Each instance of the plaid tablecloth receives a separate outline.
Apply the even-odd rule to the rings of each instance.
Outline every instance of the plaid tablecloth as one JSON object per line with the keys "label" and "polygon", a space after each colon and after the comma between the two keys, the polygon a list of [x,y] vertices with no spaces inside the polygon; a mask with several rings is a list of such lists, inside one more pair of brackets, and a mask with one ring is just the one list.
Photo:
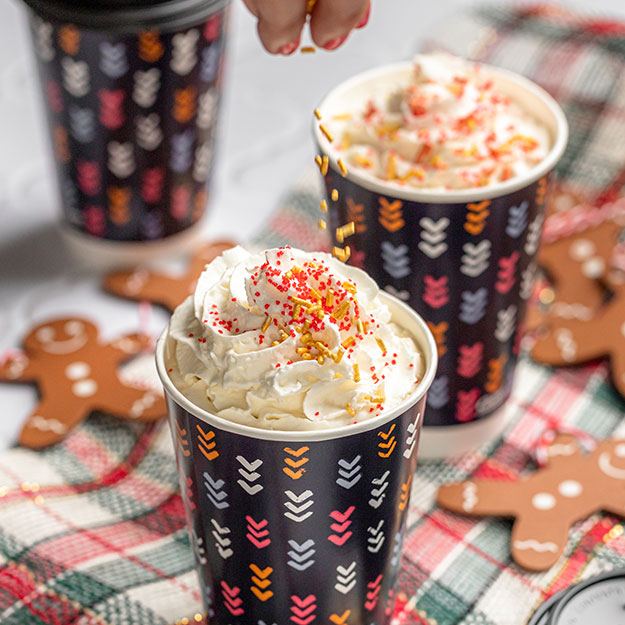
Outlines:
{"label": "plaid tablecloth", "polygon": [[[177,484],[170,439],[165,423],[140,429],[101,415],[95,415],[60,446],[38,453],[16,448],[0,456],[0,622],[4,625],[168,625],[201,621],[199,592]],[[438,484],[472,475],[512,477],[534,469],[531,451],[550,421],[563,421],[600,438],[624,429],[624,404],[609,385],[604,363],[574,370],[555,371],[522,361],[512,398],[505,408],[508,426],[502,439],[454,461],[423,464],[413,481],[409,526],[397,596],[395,624],[484,625],[522,625],[541,601],[574,581],[625,564],[625,526],[614,517],[595,515],[574,528],[563,559],[546,574],[527,574],[511,563],[509,553],[509,523],[501,520],[471,520],[440,511],[433,503]],[[552,8],[510,9],[489,7],[453,18],[426,47],[440,47],[522,72],[548,88],[564,106],[572,126],[571,145],[559,168],[560,177],[578,194],[599,202],[618,196],[625,181],[625,26],[610,21],[585,19]],[[270,246],[288,241],[303,248],[323,245],[315,228],[318,188],[312,172],[291,194],[256,243]]]}

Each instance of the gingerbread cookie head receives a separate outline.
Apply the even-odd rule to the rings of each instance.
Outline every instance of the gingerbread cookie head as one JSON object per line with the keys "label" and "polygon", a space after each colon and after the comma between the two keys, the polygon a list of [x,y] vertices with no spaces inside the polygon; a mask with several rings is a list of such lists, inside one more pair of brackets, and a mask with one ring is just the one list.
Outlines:
{"label": "gingerbread cookie head", "polygon": [[98,331],[95,325],[87,320],[79,318],[64,318],[44,322],[30,331],[24,340],[24,347],[27,353],[33,355],[41,354],[60,355],[71,354],[80,350],[90,343],[98,339]]}
{"label": "gingerbread cookie head", "polygon": [[548,448],[548,461],[545,467],[530,475],[511,481],[474,479],[441,487],[438,494],[438,504],[457,513],[475,516],[496,516],[514,519],[511,541],[511,551],[514,561],[530,571],[545,571],[556,563],[565,549],[570,528],[574,523],[602,510],[625,517],[625,439],[613,439],[602,442],[591,453],[584,453],[574,437],[567,435],[556,437]]}

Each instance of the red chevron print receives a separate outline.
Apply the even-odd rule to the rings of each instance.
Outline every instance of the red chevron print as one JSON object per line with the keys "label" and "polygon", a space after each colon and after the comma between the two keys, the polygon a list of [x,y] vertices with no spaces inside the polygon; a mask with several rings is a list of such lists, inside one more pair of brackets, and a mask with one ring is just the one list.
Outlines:
{"label": "red chevron print", "polygon": [[471,346],[467,345],[461,345],[459,348],[459,354],[457,371],[458,375],[467,378],[472,378],[481,370],[484,348],[484,344],[481,342],[477,342]]}
{"label": "red chevron print", "polygon": [[263,549],[271,544],[270,533],[268,527],[268,521],[266,518],[259,522],[255,521],[251,516],[247,515],[246,517],[247,525],[247,532],[246,537],[253,545],[259,549]]}
{"label": "red chevron print", "polygon": [[103,89],[98,92],[98,96],[100,101],[100,110],[99,119],[103,126],[109,129],[115,130],[121,128],[125,120],[125,116],[123,106],[126,94],[122,89],[114,90],[109,90]]}
{"label": "red chevron print", "polygon": [[422,298],[426,304],[435,309],[441,308],[449,302],[448,276],[442,276],[437,279],[430,275],[426,275],[424,278],[425,289]]}
{"label": "red chevron print", "polygon": [[240,588],[235,586],[231,587],[222,579],[221,584],[223,602],[224,606],[232,616],[240,616],[244,614],[243,601],[239,595],[240,593]]}
{"label": "red chevron print", "polygon": [[380,574],[375,580],[367,584],[367,589],[366,600],[364,606],[367,611],[372,611],[376,608],[379,598],[383,576]]}
{"label": "red chevron print", "polygon": [[497,291],[502,294],[508,293],[514,285],[516,281],[516,269],[520,256],[519,252],[515,251],[508,257],[504,257],[499,260],[498,280],[495,285]]}
{"label": "red chevron print", "polygon": [[99,164],[95,161],[85,161],[81,160],[76,163],[77,173],[77,181],[79,189],[86,195],[93,196],[98,194],[101,190],[101,174]]}
{"label": "red chevron print", "polygon": [[143,178],[141,188],[141,195],[143,200],[148,203],[155,203],[161,200],[162,195],[164,176],[163,168],[157,167],[146,169]]}
{"label": "red chevron print", "polygon": [[476,403],[480,396],[480,392],[479,388],[475,387],[468,391],[458,391],[456,410],[456,417],[458,421],[465,422],[470,421],[476,416]]}
{"label": "red chevron print", "polygon": [[344,513],[337,510],[332,511],[329,516],[336,522],[331,524],[330,529],[335,533],[328,536],[329,541],[338,546],[343,546],[349,539],[352,535],[352,531],[347,531],[352,523],[350,519],[351,516],[355,510],[355,506],[350,506]]}
{"label": "red chevron print", "polygon": [[295,595],[291,596],[292,604],[290,608],[291,613],[290,620],[297,625],[308,625],[313,622],[316,618],[315,612],[317,608],[316,601],[317,599],[315,595],[311,594],[304,598],[301,598]]}

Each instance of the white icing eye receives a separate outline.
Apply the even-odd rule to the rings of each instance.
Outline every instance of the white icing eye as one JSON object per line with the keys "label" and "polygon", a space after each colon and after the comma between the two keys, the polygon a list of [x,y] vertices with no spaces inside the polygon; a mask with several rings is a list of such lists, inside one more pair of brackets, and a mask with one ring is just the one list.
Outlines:
{"label": "white icing eye", "polygon": [[585,261],[582,266],[582,271],[584,275],[588,278],[594,279],[598,278],[602,276],[605,270],[605,262],[601,258],[597,257],[593,257]]}
{"label": "white icing eye", "polygon": [[541,510],[549,510],[555,507],[556,503],[556,500],[554,496],[548,493],[538,493],[532,497],[532,504],[536,509]]}
{"label": "white icing eye", "polygon": [[574,241],[569,250],[570,255],[574,260],[581,261],[585,260],[594,254],[596,250],[594,243],[590,240],[581,238]]}
{"label": "white icing eye", "polygon": [[580,496],[583,491],[583,487],[578,481],[574,480],[565,480],[559,484],[558,489],[559,493],[563,496],[569,498],[574,498]]}
{"label": "white icing eye", "polygon": [[622,444],[617,445],[615,449],[615,455],[619,458],[625,458],[625,443],[620,443]]}
{"label": "white icing eye", "polygon": [[82,334],[84,331],[84,324],[79,321],[69,321],[64,325],[64,329],[66,333],[70,336],[76,336]]}
{"label": "white icing eye", "polygon": [[55,334],[54,329],[50,326],[44,326],[37,330],[36,335],[37,339],[42,343],[48,343],[54,340]]}

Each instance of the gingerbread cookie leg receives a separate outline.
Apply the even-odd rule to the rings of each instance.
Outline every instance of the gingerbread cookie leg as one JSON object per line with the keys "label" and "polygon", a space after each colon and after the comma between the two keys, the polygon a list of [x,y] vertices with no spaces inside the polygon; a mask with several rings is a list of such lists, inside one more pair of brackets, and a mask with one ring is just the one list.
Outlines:
{"label": "gingerbread cookie leg", "polygon": [[511,541],[511,550],[514,561],[525,569],[532,571],[540,571],[548,569],[556,563],[562,554],[567,543],[569,526],[567,519],[563,519],[561,515],[555,510],[551,513],[540,512],[539,514],[534,514],[530,511],[518,517],[513,526]]}
{"label": "gingerbread cookie leg", "polygon": [[465,482],[445,485],[441,486],[438,492],[437,501],[440,506],[460,514],[480,516],[515,516],[515,507],[505,495],[509,492],[510,485],[505,481],[477,480],[470,480]]}
{"label": "gingerbread cookie leg", "polygon": [[167,413],[166,403],[162,394],[150,389],[141,389],[125,386],[121,382],[117,385],[112,386],[99,402],[101,410],[122,418],[142,422],[152,422],[164,417]]}
{"label": "gingerbread cookie leg", "polygon": [[58,443],[79,423],[85,418],[86,406],[83,402],[65,400],[61,403],[57,401],[44,399],[36,407],[23,425],[18,441],[20,445],[34,449],[41,449]]}

